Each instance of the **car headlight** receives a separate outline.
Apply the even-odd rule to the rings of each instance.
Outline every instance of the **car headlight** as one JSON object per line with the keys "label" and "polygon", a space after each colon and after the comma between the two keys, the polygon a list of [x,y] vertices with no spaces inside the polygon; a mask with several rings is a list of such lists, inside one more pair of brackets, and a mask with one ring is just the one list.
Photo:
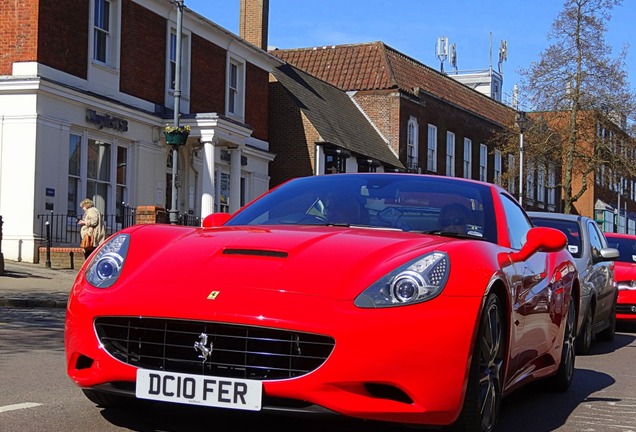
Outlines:
{"label": "car headlight", "polygon": [[636,290],[636,281],[632,280],[630,281],[621,281],[617,282],[617,286],[618,290]]}
{"label": "car headlight", "polygon": [[99,288],[106,288],[112,286],[118,278],[121,272],[127,254],[130,238],[130,234],[119,234],[107,242],[96,254],[92,259],[92,261],[86,272],[87,274],[86,279],[92,285]]}
{"label": "car headlight", "polygon": [[363,308],[370,308],[400,306],[423,302],[434,298],[441,292],[448,278],[450,267],[450,263],[447,254],[442,252],[433,252],[422,256],[403,265],[392,271],[373,284],[359,295],[355,300],[354,305]]}

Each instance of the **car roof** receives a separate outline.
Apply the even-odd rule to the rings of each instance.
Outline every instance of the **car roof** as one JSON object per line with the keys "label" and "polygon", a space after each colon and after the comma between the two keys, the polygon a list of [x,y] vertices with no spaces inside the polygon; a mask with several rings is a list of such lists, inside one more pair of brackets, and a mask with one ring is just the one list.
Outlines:
{"label": "car roof", "polygon": [[591,218],[584,216],[573,214],[569,214],[549,212],[533,211],[528,211],[527,213],[530,218],[541,218],[572,221],[577,221],[591,220]]}

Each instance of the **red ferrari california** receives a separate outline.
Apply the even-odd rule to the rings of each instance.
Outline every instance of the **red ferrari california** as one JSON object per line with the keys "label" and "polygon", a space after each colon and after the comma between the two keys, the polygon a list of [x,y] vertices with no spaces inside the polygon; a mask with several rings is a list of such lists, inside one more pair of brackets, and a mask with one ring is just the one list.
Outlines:
{"label": "red ferrari california", "polygon": [[636,324],[636,235],[612,233],[604,233],[610,246],[618,249],[620,254],[619,258],[615,262],[615,280],[618,291],[618,298],[616,308],[616,317],[617,321]]}
{"label": "red ferrari california", "polygon": [[568,389],[573,377],[575,357],[573,347],[579,279],[561,231],[533,226],[524,211],[509,193],[496,185],[456,178],[408,174],[371,173],[326,175],[294,179],[270,191],[232,215],[213,214],[198,228],[163,225],[137,225],[116,233],[97,249],[79,272],[68,302],[65,337],[67,372],[91,401],[103,406],[125,403],[129,398],[234,409],[329,413],[388,422],[436,426],[455,424],[463,431],[493,431],[503,397],[528,382],[542,379],[558,390]]}

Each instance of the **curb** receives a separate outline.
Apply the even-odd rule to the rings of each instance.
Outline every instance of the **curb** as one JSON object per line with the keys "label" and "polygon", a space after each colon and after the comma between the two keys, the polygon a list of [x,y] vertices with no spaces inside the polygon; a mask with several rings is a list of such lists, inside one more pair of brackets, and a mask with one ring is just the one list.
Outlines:
{"label": "curb", "polygon": [[39,299],[29,298],[25,298],[12,297],[8,298],[0,298],[0,307],[32,308],[67,308],[67,300]]}

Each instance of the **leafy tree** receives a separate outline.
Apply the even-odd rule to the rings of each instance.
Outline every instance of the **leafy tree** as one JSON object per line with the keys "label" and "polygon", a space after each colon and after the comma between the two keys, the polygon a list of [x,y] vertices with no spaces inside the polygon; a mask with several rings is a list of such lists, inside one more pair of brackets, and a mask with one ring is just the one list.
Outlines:
{"label": "leafy tree", "polygon": [[[521,70],[523,92],[534,111],[528,115],[533,120],[525,132],[524,151],[526,160],[541,164],[547,161],[557,162],[561,171],[561,183],[554,186],[561,188],[565,213],[570,213],[574,204],[594,181],[594,173],[602,172],[607,178],[604,183],[617,182],[623,178],[636,176],[636,157],[634,140],[627,134],[633,120],[636,96],[629,86],[625,63],[627,45],[613,58],[604,38],[612,9],[621,4],[623,0],[565,0],[563,8],[553,23],[548,39],[551,44],[528,69]],[[497,138],[507,152],[518,152],[519,132],[512,127]],[[603,131],[613,129],[611,137]]]}

